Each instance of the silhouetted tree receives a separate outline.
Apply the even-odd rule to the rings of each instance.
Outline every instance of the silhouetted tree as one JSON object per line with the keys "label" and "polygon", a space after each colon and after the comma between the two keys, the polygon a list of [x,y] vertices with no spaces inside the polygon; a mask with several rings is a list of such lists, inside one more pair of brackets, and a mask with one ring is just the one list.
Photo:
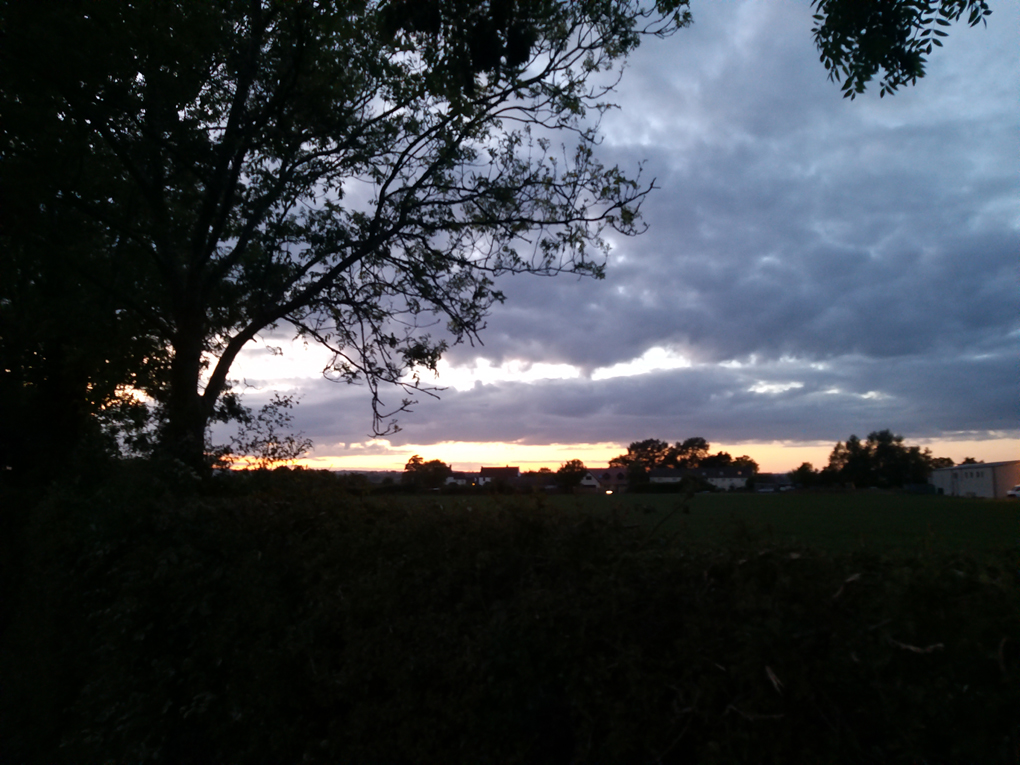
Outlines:
{"label": "silhouetted tree", "polygon": [[[283,323],[332,351],[331,378],[368,383],[379,433],[393,426],[389,416],[411,402],[385,408],[377,393],[382,382],[417,390],[417,370],[434,368],[448,342],[428,334],[435,314],[444,315],[453,342],[475,338],[490,307],[503,299],[492,280],[498,274],[523,272],[602,275],[606,228],[625,234],[639,233],[638,204],[651,187],[595,160],[596,133],[585,117],[601,110],[610,87],[592,86],[588,78],[616,67],[646,33],[665,35],[688,22],[685,2],[550,3],[540,0],[326,3],[225,0],[204,3],[97,0],[86,4],[3,3],[1,73],[5,160],[33,179],[26,204],[59,214],[67,239],[86,233],[87,252],[55,253],[54,268],[94,275],[88,291],[104,294],[139,336],[152,338],[166,364],[155,378],[138,382],[162,407],[160,441],[164,451],[199,469],[206,463],[204,437],[239,351],[259,333]],[[560,150],[549,141],[556,130],[571,142]]]}
{"label": "silhouetted tree", "polygon": [[564,463],[556,472],[556,479],[558,484],[563,488],[569,490],[579,485],[588,471],[582,460],[572,459]]}
{"label": "silhouetted tree", "polygon": [[812,0],[816,24],[812,31],[824,65],[832,81],[841,82],[844,96],[852,99],[865,91],[867,84],[882,70],[879,95],[895,93],[901,86],[915,84],[925,73],[926,56],[942,45],[940,38],[947,36],[944,28],[967,14],[967,22],[971,27],[982,21],[992,12],[984,0]]}
{"label": "silhouetted tree", "polygon": [[721,451],[715,454],[707,456],[701,460],[698,466],[704,468],[721,468],[732,467],[733,457],[728,453]]}
{"label": "silhouetted tree", "polygon": [[796,484],[805,487],[809,487],[815,485],[819,482],[819,475],[818,471],[814,469],[812,464],[808,462],[804,462],[797,468],[790,473],[791,480]]}
{"label": "silhouetted tree", "polygon": [[646,439],[642,441],[632,442],[628,447],[627,452],[610,460],[610,465],[626,467],[637,465],[647,470],[652,468],[665,466],[668,462],[672,453],[669,443],[656,439]]}
{"label": "silhouetted tree", "polygon": [[253,413],[245,407],[236,417],[240,426],[238,434],[232,438],[230,447],[223,448],[222,459],[232,460],[248,458],[256,467],[265,468],[281,463],[292,462],[307,453],[312,446],[312,442],[300,433],[294,434],[290,432],[292,417],[290,411],[296,403],[293,397],[275,393],[269,403]]}
{"label": "silhouetted tree", "polygon": [[747,455],[742,455],[733,459],[732,467],[742,470],[750,470],[752,474],[757,474],[759,471],[759,465],[754,459]]}
{"label": "silhouetted tree", "polygon": [[[39,205],[32,168],[11,158],[4,152],[0,186],[0,480],[39,480],[50,474],[68,471],[79,444],[89,451],[116,452],[116,444],[99,433],[97,417],[122,398],[122,391],[143,386],[164,359],[150,336],[108,296],[96,290],[93,281],[103,273],[88,266],[90,254],[104,242],[100,227],[83,230],[72,225],[65,212]],[[9,128],[9,116],[5,111],[0,135]]]}
{"label": "silhouetted tree", "polygon": [[710,445],[703,437],[691,437],[682,442],[676,442],[673,447],[672,452],[667,461],[667,466],[682,468],[695,468],[701,466],[702,461],[708,456]]}
{"label": "silhouetted tree", "polygon": [[610,460],[610,465],[632,468],[636,477],[641,470],[646,471],[657,468],[691,469],[701,467],[709,468],[734,467],[740,469],[748,469],[756,473],[759,465],[749,456],[743,455],[735,459],[729,454],[721,451],[713,455],[709,455],[710,445],[703,437],[692,437],[682,441],[678,441],[671,445],[667,442],[657,439],[649,439],[630,443],[627,452]]}
{"label": "silhouetted tree", "polygon": [[696,466],[703,468],[732,468],[740,470],[749,470],[753,473],[758,473],[758,463],[750,457],[746,455],[734,458],[727,452],[721,451],[715,454],[708,455],[700,459]]}
{"label": "silhouetted tree", "polygon": [[864,443],[854,434],[844,443],[838,441],[830,455],[828,466],[822,471],[821,480],[828,482],[850,483],[859,487],[895,487],[910,483],[925,483],[932,468],[933,457],[929,449],[905,445],[903,437],[886,430],[871,432]]}
{"label": "silhouetted tree", "polygon": [[431,460],[426,462],[419,455],[415,455],[406,463],[402,479],[403,483],[412,485],[421,489],[433,489],[441,487],[452,472],[450,466],[438,459]]}

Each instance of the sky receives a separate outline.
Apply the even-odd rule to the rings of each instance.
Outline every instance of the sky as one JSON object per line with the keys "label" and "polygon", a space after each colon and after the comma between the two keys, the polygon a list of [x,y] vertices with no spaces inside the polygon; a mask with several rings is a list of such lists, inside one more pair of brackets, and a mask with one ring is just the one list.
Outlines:
{"label": "sky", "polygon": [[[299,398],[292,425],[316,444],[303,464],[332,469],[401,469],[412,454],[445,461],[459,471],[509,463],[530,471],[575,459],[601,466],[632,442],[653,437],[671,442],[701,435],[717,450],[754,457],[766,472],[788,471],[807,461],[821,468],[836,441],[887,428],[943,457],[991,460],[1020,459],[1018,405],[1020,330],[1020,210],[1017,180],[1020,2],[994,2],[987,26],[954,25],[917,85],[880,99],[877,88],[851,102],[829,81],[812,42],[810,3],[792,0],[692,2],[694,25],[665,40],[649,40],[632,56],[616,92],[617,108],[602,118],[599,159],[656,181],[642,208],[645,234],[613,239],[605,279],[519,276],[499,280],[507,301],[493,310],[479,345],[454,346],[441,363],[438,400],[425,395],[399,419],[400,433],[373,439],[369,391],[322,379],[329,353],[279,337],[262,337],[244,351],[230,374],[247,385],[246,402],[256,407],[277,390]],[[402,393],[394,389],[383,397],[397,403]]]}

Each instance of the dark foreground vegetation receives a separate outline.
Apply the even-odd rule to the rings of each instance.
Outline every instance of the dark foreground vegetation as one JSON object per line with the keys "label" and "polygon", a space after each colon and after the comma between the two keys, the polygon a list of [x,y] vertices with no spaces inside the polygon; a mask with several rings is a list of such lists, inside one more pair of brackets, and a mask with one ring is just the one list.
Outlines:
{"label": "dark foreground vegetation", "polygon": [[40,497],[24,490],[3,495],[0,762],[339,762],[1020,763],[1020,549],[828,549],[791,545],[735,525],[711,544],[687,542],[675,521],[650,523],[539,498],[355,496],[313,473],[225,481],[215,488],[171,493],[143,467],[95,484],[59,487]]}

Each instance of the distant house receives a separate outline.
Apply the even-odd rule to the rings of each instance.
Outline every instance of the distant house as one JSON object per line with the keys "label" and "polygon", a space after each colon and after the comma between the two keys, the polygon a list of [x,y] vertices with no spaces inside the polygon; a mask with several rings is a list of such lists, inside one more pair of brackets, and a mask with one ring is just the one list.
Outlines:
{"label": "distant house", "polygon": [[598,491],[618,493],[624,491],[627,485],[627,470],[623,467],[605,467],[603,468],[588,468],[588,472],[581,481],[580,486]]}
{"label": "distant house", "polygon": [[951,496],[993,498],[1005,498],[1008,490],[1020,483],[1020,460],[1002,462],[965,464],[933,470],[929,477],[929,483],[933,485],[937,493]]}
{"label": "distant house", "polygon": [[700,479],[721,490],[745,489],[748,480],[752,475],[752,471],[746,468],[742,469],[727,467],[725,468],[707,468],[685,469],[660,468],[652,469],[649,473],[649,482],[662,484],[679,483],[686,477],[694,477]]}
{"label": "distant house", "polygon": [[453,485],[464,486],[472,484],[472,476],[463,472],[452,472],[445,480],[445,485]]}
{"label": "distant house", "polygon": [[519,467],[514,467],[506,466],[504,467],[481,467],[479,473],[477,482],[479,486],[489,485],[495,483],[511,483],[517,480],[520,476],[520,471]]}
{"label": "distant house", "polygon": [[748,468],[738,468],[726,467],[724,468],[699,468],[686,471],[691,475],[702,479],[720,490],[732,490],[746,488],[747,483],[754,473]]}
{"label": "distant house", "polygon": [[679,483],[691,472],[686,470],[673,468],[652,468],[648,473],[649,483],[664,484],[668,484]]}

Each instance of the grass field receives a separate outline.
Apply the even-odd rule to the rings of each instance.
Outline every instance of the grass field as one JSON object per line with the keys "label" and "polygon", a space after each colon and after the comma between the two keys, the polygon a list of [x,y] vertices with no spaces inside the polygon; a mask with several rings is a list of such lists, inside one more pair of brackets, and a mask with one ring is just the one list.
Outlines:
{"label": "grass field", "polygon": [[[615,518],[627,526],[645,527],[652,534],[700,545],[717,545],[735,539],[814,547],[835,553],[869,548],[874,551],[914,553],[928,551],[971,553],[994,553],[1020,547],[1020,501],[971,499],[864,490],[845,493],[794,492],[778,494],[731,493],[699,494],[687,501],[680,495],[617,494],[537,497],[534,501],[552,511],[562,509]],[[413,505],[440,505],[449,509],[472,508],[479,510],[522,502],[520,497],[481,496],[427,497],[406,497],[403,501]]]}
{"label": "grass field", "polygon": [[717,544],[735,536],[787,544],[804,545],[836,552],[865,548],[883,551],[921,552],[927,549],[975,553],[995,552],[1020,546],[1020,501],[968,499],[869,491],[837,494],[807,493],[762,494],[736,493],[695,495],[684,513],[682,497],[673,495],[556,496],[548,498],[548,507],[570,507],[602,515],[616,515],[626,524],[639,524],[660,535],[677,535],[694,543]]}
{"label": "grass field", "polygon": [[845,494],[730,494],[614,496],[349,495],[321,476],[281,476],[268,485],[237,493],[172,495],[126,473],[91,491],[56,490],[0,535],[0,584],[15,595],[0,606],[0,762],[340,762],[561,763],[614,762],[875,765],[1020,764],[1020,504],[863,491]]}

